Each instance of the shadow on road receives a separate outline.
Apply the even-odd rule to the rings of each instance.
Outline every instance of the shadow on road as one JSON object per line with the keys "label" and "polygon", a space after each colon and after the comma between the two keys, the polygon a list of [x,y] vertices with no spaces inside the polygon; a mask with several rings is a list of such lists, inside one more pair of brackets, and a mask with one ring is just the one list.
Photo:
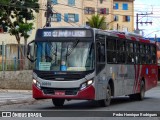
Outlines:
{"label": "shadow on road", "polygon": [[[99,108],[100,110],[104,108],[102,107],[97,103],[99,102],[93,101],[84,101],[86,100],[82,101],[82,100],[80,101],[76,100],[78,101],[74,101],[74,104],[72,101],[72,104],[69,100],[69,102],[66,101],[64,105],[65,106],[60,107],[56,107],[52,104],[54,106],[46,107],[41,108],[41,110],[93,110]],[[128,98],[130,97],[119,97],[115,98],[112,98],[112,100],[110,106],[109,106],[105,108],[109,110],[112,106],[124,104],[124,105],[129,103],[136,102],[138,102],[130,99]],[[144,97],[146,98],[144,100],[148,99],[152,99],[148,97]],[[50,102],[52,102],[51,100]]]}

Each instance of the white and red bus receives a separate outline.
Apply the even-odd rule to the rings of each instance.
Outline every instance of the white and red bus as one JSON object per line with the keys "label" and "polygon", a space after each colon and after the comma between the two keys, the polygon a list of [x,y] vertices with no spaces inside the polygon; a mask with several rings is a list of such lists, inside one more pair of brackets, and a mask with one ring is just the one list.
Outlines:
{"label": "white and red bus", "polygon": [[156,43],[152,41],[147,40],[140,36],[135,34],[112,31],[106,31],[90,28],[45,28],[41,29],[38,29],[36,35],[35,40],[28,44],[28,57],[33,63],[33,98],[38,99],[52,99],[54,106],[63,106],[66,99],[67,100],[71,100],[75,99],[82,100],[94,100],[99,102],[101,106],[108,106],[110,103],[112,97],[114,97],[126,95],[133,99],[143,100],[146,91],[156,86],[158,78],[157,73],[156,47]]}

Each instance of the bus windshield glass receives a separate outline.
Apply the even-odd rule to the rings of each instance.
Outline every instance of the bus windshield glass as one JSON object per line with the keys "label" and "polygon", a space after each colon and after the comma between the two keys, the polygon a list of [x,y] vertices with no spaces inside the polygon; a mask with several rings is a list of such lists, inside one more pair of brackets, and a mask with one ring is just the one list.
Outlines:
{"label": "bus windshield glass", "polygon": [[72,42],[36,42],[36,57],[35,68],[33,69],[44,71],[84,71],[93,70],[94,68],[94,50],[93,43],[91,42],[82,42],[78,40],[76,40]]}

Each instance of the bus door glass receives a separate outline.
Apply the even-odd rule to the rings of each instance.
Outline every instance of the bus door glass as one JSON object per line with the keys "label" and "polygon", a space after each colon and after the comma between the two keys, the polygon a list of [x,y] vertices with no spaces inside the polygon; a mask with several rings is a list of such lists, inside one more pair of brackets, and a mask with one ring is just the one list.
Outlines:
{"label": "bus door glass", "polygon": [[34,40],[30,42],[27,47],[27,57],[31,62],[35,62],[37,58],[36,59],[35,53],[36,55],[37,45],[36,46],[35,41]]}
{"label": "bus door glass", "polygon": [[98,35],[96,37],[96,62],[97,60],[96,64],[97,68],[96,66],[97,71],[97,75],[103,68],[104,70],[105,64],[105,58],[106,60],[105,54],[106,56],[105,51],[105,36],[100,35],[102,36]]}

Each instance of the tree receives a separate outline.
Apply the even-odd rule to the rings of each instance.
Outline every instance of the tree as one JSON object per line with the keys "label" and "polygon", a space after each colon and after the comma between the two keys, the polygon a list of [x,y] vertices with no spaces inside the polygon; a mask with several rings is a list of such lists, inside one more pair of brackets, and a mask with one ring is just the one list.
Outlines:
{"label": "tree", "polygon": [[28,20],[34,20],[35,16],[34,18],[33,12],[39,12],[39,5],[38,0],[0,0],[0,25],[1,25],[5,26],[10,34],[11,35],[15,36],[16,39],[18,43],[18,45],[20,49],[22,57],[24,57],[24,55],[22,51],[22,47],[21,49],[20,44],[21,37],[23,37],[25,41],[26,44],[28,42],[26,42],[29,37],[29,36],[28,32],[35,28],[32,26],[34,25],[33,22],[29,21],[28,23]]}
{"label": "tree", "polygon": [[106,17],[104,16],[101,17],[100,15],[96,14],[97,15],[92,15],[90,19],[88,18],[87,17],[89,24],[89,26],[94,28],[103,29],[103,30],[106,29],[106,23],[105,25],[106,21],[105,23]]}

